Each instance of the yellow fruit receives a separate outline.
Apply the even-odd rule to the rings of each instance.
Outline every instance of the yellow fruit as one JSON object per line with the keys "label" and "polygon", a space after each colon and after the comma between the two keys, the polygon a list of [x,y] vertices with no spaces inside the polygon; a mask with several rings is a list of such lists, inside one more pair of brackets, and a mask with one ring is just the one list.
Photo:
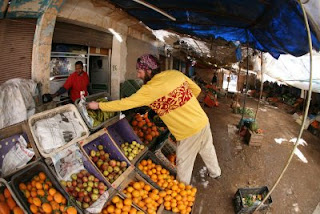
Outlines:
{"label": "yellow fruit", "polygon": [[133,185],[133,188],[137,190],[140,190],[141,188],[141,186],[139,182],[135,182]]}
{"label": "yellow fruit", "polygon": [[119,202],[120,200],[121,199],[117,196],[115,196],[114,198],[113,196],[112,202],[115,204]]}
{"label": "yellow fruit", "polygon": [[[132,203],[132,200],[128,198],[124,200],[124,205],[131,207]],[[129,208],[128,212],[130,210]]]}

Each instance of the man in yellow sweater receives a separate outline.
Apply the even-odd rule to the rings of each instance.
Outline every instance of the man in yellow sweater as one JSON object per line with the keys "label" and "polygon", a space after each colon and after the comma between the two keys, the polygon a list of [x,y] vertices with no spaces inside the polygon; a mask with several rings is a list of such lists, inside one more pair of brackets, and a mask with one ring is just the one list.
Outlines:
{"label": "man in yellow sweater", "polygon": [[201,93],[201,88],[181,72],[174,70],[169,70],[161,72],[157,58],[152,55],[148,54],[140,57],[137,61],[137,77],[143,80],[145,84],[134,94],[130,97],[119,100],[107,102],[92,102],[87,105],[91,109],[97,109],[99,108],[103,111],[122,111],[143,106],[149,106],[157,113],[177,140],[177,176],[180,181],[190,184],[194,164],[197,154],[200,154],[208,169],[209,176],[215,178],[219,177],[221,173],[213,143],[212,135],[208,118],[197,100],[197,96]]}

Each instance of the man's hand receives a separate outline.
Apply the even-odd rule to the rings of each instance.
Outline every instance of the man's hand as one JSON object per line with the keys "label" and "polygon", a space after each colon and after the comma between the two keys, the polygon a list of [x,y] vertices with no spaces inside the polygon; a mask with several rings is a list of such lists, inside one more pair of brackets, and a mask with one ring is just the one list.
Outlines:
{"label": "man's hand", "polygon": [[88,102],[87,108],[90,109],[96,110],[99,109],[99,103],[94,101],[89,103]]}

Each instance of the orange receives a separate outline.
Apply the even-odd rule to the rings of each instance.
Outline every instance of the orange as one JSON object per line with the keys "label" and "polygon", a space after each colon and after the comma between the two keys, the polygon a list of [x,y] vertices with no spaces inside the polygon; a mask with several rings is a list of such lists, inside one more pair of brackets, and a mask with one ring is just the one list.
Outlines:
{"label": "orange", "polygon": [[195,193],[197,192],[197,189],[194,187],[190,190]]}
{"label": "orange", "polygon": [[116,207],[120,209],[124,208],[123,207],[123,203],[122,202],[118,202],[117,204],[116,202]]}
{"label": "orange", "polygon": [[45,196],[45,194],[44,190],[40,189],[38,191],[37,189],[37,194],[40,196]]}
{"label": "orange", "polygon": [[132,207],[129,212],[129,214],[137,214],[137,210],[136,209]]}
{"label": "orange", "polygon": [[13,209],[16,205],[16,203],[13,198],[9,197],[11,198],[7,198],[7,205],[9,206],[10,210],[14,210]]}
{"label": "orange", "polygon": [[46,203],[43,203],[42,206],[43,211],[46,213],[51,213],[52,212],[52,208],[50,204]]}
{"label": "orange", "polygon": [[[132,204],[132,200],[128,198],[124,200],[124,205],[131,206]],[[129,211],[129,210],[128,209],[128,211]]]}
{"label": "orange", "polygon": [[27,201],[28,201],[29,204],[33,204],[33,198],[31,197],[29,197]]}
{"label": "orange", "polygon": [[137,190],[140,190],[141,188],[141,186],[139,182],[135,182],[133,185],[133,188]]}
{"label": "orange", "polygon": [[49,181],[45,182],[49,185],[50,188],[52,185],[51,181]]}
{"label": "orange", "polygon": [[4,202],[5,200],[5,198],[3,194],[0,194],[0,202]]}
{"label": "orange", "polygon": [[179,209],[177,207],[173,207],[175,208],[172,208],[172,212],[175,213],[179,213]]}
{"label": "orange", "polygon": [[14,207],[13,212],[13,214],[24,214],[23,210],[19,207]]}
{"label": "orange", "polygon": [[33,204],[31,205],[30,206],[30,211],[33,213],[38,213],[38,207]]}
{"label": "orange", "polygon": [[140,197],[140,192],[138,190],[134,190],[132,193],[132,196],[136,198]]}
{"label": "orange", "polygon": [[122,214],[122,210],[118,208],[116,208],[114,212],[116,214]]}
{"label": "orange", "polygon": [[192,188],[192,186],[191,185],[187,185],[186,188],[187,190],[191,190]]}
{"label": "orange", "polygon": [[109,205],[107,208],[107,212],[110,213],[114,213],[115,209],[114,205]]}
{"label": "orange", "polygon": [[44,190],[48,190],[49,189],[49,185],[47,184],[43,184],[43,188]]}
{"label": "orange", "polygon": [[9,198],[12,197],[10,191],[9,192],[8,188],[5,188],[4,192],[4,196],[5,198]]}
{"label": "orange", "polygon": [[53,197],[56,202],[58,203],[62,203],[63,199],[63,196],[59,193],[57,192]]}
{"label": "orange", "polygon": [[117,196],[115,196],[114,198],[113,196],[112,202],[115,204],[119,202],[120,200],[121,199]]}
{"label": "orange", "polygon": [[36,186],[36,181],[34,180],[31,181],[31,186],[34,187]]}
{"label": "orange", "polygon": [[58,203],[54,201],[50,201],[50,204],[52,208],[52,210],[59,210],[60,207]]}
{"label": "orange", "polygon": [[66,204],[67,200],[66,202],[66,198],[62,197],[62,202],[60,203],[65,204]]}
{"label": "orange", "polygon": [[27,187],[24,183],[20,183],[19,185],[19,189],[22,190],[22,191],[27,189]]}
{"label": "orange", "polygon": [[64,205],[60,205],[60,211],[63,212],[65,211],[65,206]]}
{"label": "orange", "polygon": [[144,207],[145,205],[146,204],[142,201],[139,201],[137,205],[140,207]]}
{"label": "orange", "polygon": [[53,201],[53,196],[49,195],[48,194],[47,199],[49,202],[52,201]]}
{"label": "orange", "polygon": [[68,207],[67,210],[67,214],[77,214],[77,212],[76,208],[72,207]]}
{"label": "orange", "polygon": [[40,172],[39,175],[40,180],[43,180],[43,182],[46,178],[46,176],[44,172]]}
{"label": "orange", "polygon": [[41,200],[39,198],[35,197],[34,199],[33,197],[33,204],[37,206],[38,207],[42,206],[41,205]]}
{"label": "orange", "polygon": [[139,181],[141,188],[144,188],[145,184],[146,185],[143,181]]}
{"label": "orange", "polygon": [[36,189],[43,189],[42,183],[40,182],[36,182]]}
{"label": "orange", "polygon": [[49,194],[52,196],[54,196],[56,194],[56,190],[54,188],[50,188],[49,190]]}
{"label": "orange", "polygon": [[133,187],[129,186],[127,189],[128,192],[131,193],[132,193],[133,189],[134,191]]}

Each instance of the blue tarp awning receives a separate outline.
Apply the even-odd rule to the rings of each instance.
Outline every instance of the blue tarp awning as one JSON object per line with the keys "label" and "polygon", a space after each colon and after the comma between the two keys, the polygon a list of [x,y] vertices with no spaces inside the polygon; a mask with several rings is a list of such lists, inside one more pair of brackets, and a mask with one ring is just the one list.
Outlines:
{"label": "blue tarp awning", "polygon": [[[307,36],[301,8],[296,0],[195,0],[148,0],[147,2],[165,11],[177,19],[173,21],[157,12],[133,1],[123,0],[110,0],[116,5],[123,9],[133,16],[140,20],[149,27],[154,30],[164,29],[165,30],[171,30],[181,34],[186,34],[210,41],[212,39],[221,38],[230,41],[239,41],[242,43],[249,43],[251,47],[265,52],[269,52],[273,57],[278,58],[280,54],[290,54],[296,56],[301,56],[309,52]],[[319,52],[320,44],[319,38],[316,38],[314,28],[311,27],[312,33],[313,48]]]}

